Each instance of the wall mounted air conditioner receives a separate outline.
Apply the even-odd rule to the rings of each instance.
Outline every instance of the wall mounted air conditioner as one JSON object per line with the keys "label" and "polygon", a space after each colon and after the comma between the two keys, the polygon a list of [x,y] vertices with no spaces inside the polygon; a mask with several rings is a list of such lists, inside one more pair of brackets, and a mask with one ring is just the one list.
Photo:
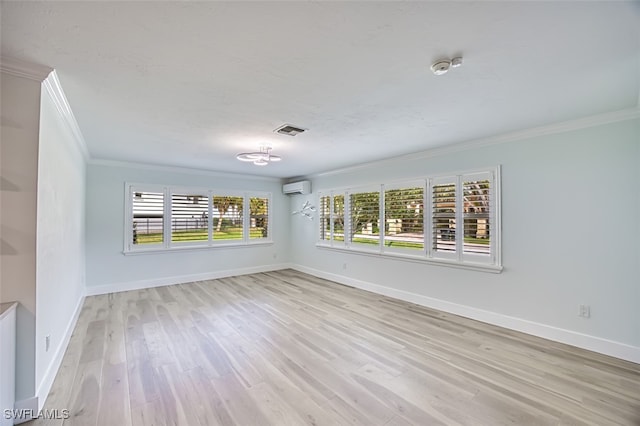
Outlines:
{"label": "wall mounted air conditioner", "polygon": [[295,182],[283,185],[283,194],[307,194],[311,193],[311,185],[310,181],[298,181],[300,182]]}

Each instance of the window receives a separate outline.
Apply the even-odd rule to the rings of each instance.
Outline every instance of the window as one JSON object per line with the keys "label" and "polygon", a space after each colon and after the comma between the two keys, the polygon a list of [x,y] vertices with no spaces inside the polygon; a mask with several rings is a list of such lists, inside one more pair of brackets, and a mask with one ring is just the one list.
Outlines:
{"label": "window", "polygon": [[344,193],[337,193],[331,192],[330,194],[320,195],[319,202],[319,210],[318,214],[320,227],[320,241],[330,245],[339,246],[344,245],[345,237],[345,197]]}
{"label": "window", "polygon": [[153,191],[147,191],[143,189],[132,192],[130,199],[132,206],[132,219],[129,223],[131,224],[131,243],[135,246],[155,246],[163,244],[164,238],[164,196],[163,192]]}
{"label": "window", "polygon": [[462,182],[463,212],[464,234],[463,253],[469,254],[490,255],[491,251],[491,208],[490,191],[491,187],[489,178],[479,177],[466,177]]}
{"label": "window", "polygon": [[124,253],[177,249],[189,247],[212,247],[218,245],[232,245],[271,242],[271,195],[267,193],[234,193],[202,189],[190,189],[145,185],[137,185],[127,184],[125,243]]}
{"label": "window", "polygon": [[250,239],[254,240],[267,238],[269,226],[269,199],[265,197],[251,197],[250,199]]}
{"label": "window", "polygon": [[498,272],[502,269],[499,232],[500,228],[500,183],[499,168],[484,171],[429,177],[416,181],[381,185],[374,187],[338,190],[320,193],[319,203],[320,232],[318,246],[341,248],[336,242],[349,236],[341,245],[343,249],[405,258],[474,269]]}
{"label": "window", "polygon": [[212,199],[214,220],[213,218],[213,239],[216,241],[226,241],[243,240],[244,236],[244,228],[243,214],[244,198],[240,196],[213,195]]}
{"label": "window", "polygon": [[335,242],[339,242],[344,243],[345,239],[345,198],[344,194],[334,194],[332,198],[332,206],[331,224],[332,240]]}
{"label": "window", "polygon": [[180,242],[209,241],[208,222],[209,211],[208,208],[208,195],[200,193],[195,194],[173,193],[171,199],[171,241],[174,243]]}
{"label": "window", "polygon": [[445,178],[436,180],[432,187],[431,193],[432,203],[432,213],[431,217],[432,229],[431,249],[433,254],[444,254],[456,252],[456,180],[449,181]]}
{"label": "window", "polygon": [[384,243],[385,251],[392,249],[419,251],[424,250],[424,185],[419,186],[402,187],[395,189],[385,189],[384,196],[384,208],[385,222]]}
{"label": "window", "polygon": [[349,242],[353,244],[375,248],[380,242],[380,191],[369,191],[365,192],[357,192],[349,194],[350,210],[350,217],[349,215],[350,225]]}
{"label": "window", "polygon": [[319,199],[319,210],[318,214],[320,226],[320,241],[331,241],[331,216],[332,212],[331,205],[331,195],[322,195]]}
{"label": "window", "polygon": [[430,257],[481,263],[497,264],[497,246],[494,236],[496,217],[493,197],[497,194],[494,173],[490,172],[482,172],[430,179],[431,195],[432,224]]}

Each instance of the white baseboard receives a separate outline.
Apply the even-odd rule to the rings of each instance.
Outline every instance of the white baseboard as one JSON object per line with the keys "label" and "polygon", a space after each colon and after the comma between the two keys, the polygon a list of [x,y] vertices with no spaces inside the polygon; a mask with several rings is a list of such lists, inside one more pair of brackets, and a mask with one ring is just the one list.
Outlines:
{"label": "white baseboard", "polygon": [[522,319],[437,299],[355,279],[295,264],[288,267],[304,273],[357,288],[435,309],[532,335],[611,356],[636,363],[640,363],[640,348],[622,343]]}
{"label": "white baseboard", "polygon": [[63,359],[66,349],[68,345],[84,303],[85,297],[83,293],[79,298],[74,312],[66,328],[62,339],[56,350],[54,357],[48,367],[46,372],[37,389],[38,407],[38,411],[43,408],[53,383]]}
{"label": "white baseboard", "polygon": [[38,407],[38,396],[28,398],[15,402],[14,409],[14,416],[13,420],[16,425],[29,421],[38,417],[39,410]]}
{"label": "white baseboard", "polygon": [[95,287],[87,287],[87,295],[96,295],[198,281],[285,269],[290,268],[322,278],[376,293],[480,321],[585,349],[633,362],[640,363],[640,348],[622,343],[539,323],[425,296],[367,282],[336,274],[330,273],[296,264],[282,263],[272,265],[217,271],[206,273],[167,277],[156,279],[135,281]]}
{"label": "white baseboard", "polygon": [[98,286],[87,286],[87,296],[99,295],[104,294],[134,290],[199,281],[223,278],[233,276],[242,275],[279,270],[291,267],[289,264],[281,263],[283,264],[275,264],[244,268],[214,271],[205,273],[184,275],[145,280],[132,281]]}

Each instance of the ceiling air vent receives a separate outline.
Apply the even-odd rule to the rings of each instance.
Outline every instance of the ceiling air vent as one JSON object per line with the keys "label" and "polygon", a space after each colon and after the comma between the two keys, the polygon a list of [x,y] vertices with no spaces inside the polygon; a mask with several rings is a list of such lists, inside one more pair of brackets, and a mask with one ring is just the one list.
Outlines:
{"label": "ceiling air vent", "polygon": [[288,124],[279,127],[274,130],[274,132],[281,134],[292,136],[296,136],[296,135],[305,131],[307,129],[305,129]]}

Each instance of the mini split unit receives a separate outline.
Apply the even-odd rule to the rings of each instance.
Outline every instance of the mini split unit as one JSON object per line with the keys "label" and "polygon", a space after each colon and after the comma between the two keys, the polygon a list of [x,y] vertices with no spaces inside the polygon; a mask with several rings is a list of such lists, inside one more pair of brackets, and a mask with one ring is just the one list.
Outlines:
{"label": "mini split unit", "polygon": [[310,181],[298,181],[300,182],[295,182],[283,185],[283,193],[288,195],[295,194],[307,194],[311,193],[311,185]]}

